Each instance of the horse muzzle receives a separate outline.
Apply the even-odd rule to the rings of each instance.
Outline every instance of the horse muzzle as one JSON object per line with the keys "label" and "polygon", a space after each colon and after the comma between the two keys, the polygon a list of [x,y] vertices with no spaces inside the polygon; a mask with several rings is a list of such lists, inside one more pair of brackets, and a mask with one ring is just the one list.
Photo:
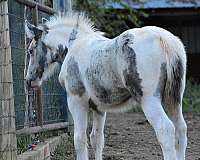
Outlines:
{"label": "horse muzzle", "polygon": [[26,80],[26,86],[29,88],[31,88],[31,80]]}
{"label": "horse muzzle", "polygon": [[26,83],[27,88],[39,88],[40,86],[40,84],[38,80],[32,80],[28,79],[27,78]]}

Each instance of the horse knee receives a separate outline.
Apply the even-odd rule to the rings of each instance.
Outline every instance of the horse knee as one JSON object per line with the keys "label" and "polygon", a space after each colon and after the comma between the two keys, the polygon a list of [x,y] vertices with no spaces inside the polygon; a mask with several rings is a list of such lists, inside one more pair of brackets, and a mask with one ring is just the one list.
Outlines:
{"label": "horse knee", "polygon": [[104,147],[104,133],[102,132],[98,132],[96,136],[99,144],[102,146],[100,147]]}
{"label": "horse knee", "polygon": [[77,152],[82,152],[86,150],[87,146],[87,138],[86,133],[80,133],[76,134],[75,132],[74,137],[74,143],[76,151]]}
{"label": "horse knee", "polygon": [[177,159],[180,160],[185,160],[185,153],[187,145],[187,126],[185,121],[182,117],[177,124],[176,127],[176,144],[175,148],[176,146]]}
{"label": "horse knee", "polygon": [[166,121],[162,124],[160,126],[157,130],[156,132],[158,140],[161,145],[161,146],[165,148],[165,150],[171,150],[175,143],[175,127],[171,121],[169,120],[167,121]]}
{"label": "horse knee", "polygon": [[95,149],[98,142],[98,145],[102,145],[104,142],[104,133],[102,132],[96,132],[92,130],[92,132],[90,134],[90,141],[92,145],[92,147]]}
{"label": "horse knee", "polygon": [[184,116],[179,116],[179,117],[173,120],[174,126],[175,124],[176,132],[176,137],[179,139],[186,136],[187,132],[187,125],[183,117]]}
{"label": "horse knee", "polygon": [[90,134],[90,142],[92,146],[92,147],[95,151],[96,147],[96,142],[97,144],[96,140],[97,142],[96,137],[94,130],[92,130],[92,132]]}
{"label": "horse knee", "polygon": [[178,126],[181,133],[186,133],[187,131],[187,125],[185,121],[185,120],[182,119]]}
{"label": "horse knee", "polygon": [[90,139],[93,140],[95,139],[95,134],[93,129],[90,134]]}
{"label": "horse knee", "polygon": [[187,144],[187,125],[184,119],[180,120],[180,121],[176,126],[176,134],[177,144],[175,145],[179,145],[180,144],[186,146]]}

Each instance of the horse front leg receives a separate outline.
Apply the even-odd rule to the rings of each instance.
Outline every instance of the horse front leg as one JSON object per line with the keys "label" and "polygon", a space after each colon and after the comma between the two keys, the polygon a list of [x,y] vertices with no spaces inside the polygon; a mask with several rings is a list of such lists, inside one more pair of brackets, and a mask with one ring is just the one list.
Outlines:
{"label": "horse front leg", "polygon": [[102,160],[102,154],[104,146],[104,128],[106,116],[106,113],[98,113],[95,111],[93,111],[93,123],[92,132],[90,134],[90,141],[95,154],[95,159],[98,160]]}
{"label": "horse front leg", "polygon": [[88,119],[88,106],[83,102],[82,104],[82,101],[76,97],[75,97],[68,95],[68,106],[71,113],[72,117],[74,121],[74,144],[77,157],[77,160],[86,160],[90,159],[88,157],[87,140],[87,134],[86,134]]}

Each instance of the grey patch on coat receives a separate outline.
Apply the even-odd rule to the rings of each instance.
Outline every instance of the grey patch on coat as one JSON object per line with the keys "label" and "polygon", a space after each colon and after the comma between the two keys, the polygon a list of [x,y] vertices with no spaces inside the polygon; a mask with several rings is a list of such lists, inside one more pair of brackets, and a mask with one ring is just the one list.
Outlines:
{"label": "grey patch on coat", "polygon": [[47,25],[44,24],[43,26],[42,24],[43,30],[45,33],[46,34],[48,34],[49,29]]}
{"label": "grey patch on coat", "polygon": [[38,27],[33,27],[33,31],[35,36],[34,37],[35,40],[37,41],[41,38],[43,31],[37,28]]}
{"label": "grey patch on coat", "polygon": [[85,92],[85,88],[81,79],[81,75],[79,69],[78,64],[73,57],[71,57],[68,62],[67,65],[67,78],[69,90],[75,95],[77,95],[82,96]]}
{"label": "grey patch on coat", "polygon": [[184,68],[183,63],[180,57],[178,57],[175,61],[172,67],[171,79],[167,79],[167,81],[165,89],[165,95],[164,100],[166,104],[171,105],[177,106],[177,105],[181,104],[181,94],[183,87],[182,89],[183,81],[182,83],[184,76]]}
{"label": "grey patch on coat", "polygon": [[[95,67],[91,67],[87,69],[86,74],[86,76],[92,88],[95,92],[95,96],[98,98],[100,102],[102,102],[106,104],[120,104],[127,101],[131,96],[128,90],[124,88],[113,86],[111,87],[113,88],[106,88],[102,85],[101,80],[102,79],[100,71],[101,73],[103,69],[104,68],[100,65],[102,64],[97,64]],[[115,84],[120,80],[118,80],[116,75],[112,72],[110,74],[112,77],[112,81],[113,79]]]}
{"label": "grey patch on coat", "polygon": [[164,102],[164,98],[165,94],[164,96],[165,90],[167,79],[167,67],[166,63],[162,63],[160,69],[160,75],[158,84],[155,92],[154,95],[155,96],[161,99],[162,102]]}
{"label": "grey patch on coat", "polygon": [[79,28],[74,28],[71,33],[69,37],[68,44],[69,42],[69,46],[71,46],[74,40],[76,40],[78,32],[77,29]]}
{"label": "grey patch on coat", "polygon": [[[35,55],[34,55],[36,58],[36,62],[34,62],[34,63],[31,68],[32,68],[31,71],[31,80],[36,80],[38,76],[41,80],[42,74],[43,76],[44,69],[47,65],[47,58],[46,60],[47,49],[44,43],[43,43],[40,39],[36,41],[36,47],[34,48],[30,48],[29,51],[31,54],[35,53]],[[35,52],[32,51],[36,50],[35,51]]]}
{"label": "grey patch on coat", "polygon": [[39,65],[37,68],[36,73],[39,78],[41,78],[43,74],[44,70],[45,66],[46,68],[47,62],[46,56],[47,52],[47,49],[44,43],[42,42],[40,41],[42,40],[38,40],[37,45],[37,54],[36,52],[37,56],[37,60]]}
{"label": "grey patch on coat", "polygon": [[88,102],[89,106],[89,108],[90,108],[95,112],[98,114],[103,116],[103,115],[106,113],[99,111],[97,105],[93,102],[94,101],[90,98]]}
{"label": "grey patch on coat", "polygon": [[66,55],[67,55],[68,51],[68,49],[66,46],[65,48],[61,45],[59,45],[58,48],[57,53],[58,51],[59,57],[59,62],[62,63],[63,63],[64,60]]}
{"label": "grey patch on coat", "polygon": [[62,64],[64,60],[66,55],[67,55],[68,51],[68,49],[66,46],[64,49],[63,45],[59,44],[61,45],[58,45],[58,48],[56,54],[52,55],[54,54],[51,55],[52,63],[57,62],[61,64]]}
{"label": "grey patch on coat", "polygon": [[122,53],[128,66],[126,67],[128,68],[123,71],[124,80],[125,78],[125,84],[126,86],[129,90],[132,96],[136,101],[140,103],[141,102],[141,98],[143,95],[141,83],[141,79],[140,79],[138,71],[137,73],[136,58],[136,54],[134,50],[129,46],[132,42],[132,36],[126,35],[124,35],[123,38],[124,43],[122,47]]}

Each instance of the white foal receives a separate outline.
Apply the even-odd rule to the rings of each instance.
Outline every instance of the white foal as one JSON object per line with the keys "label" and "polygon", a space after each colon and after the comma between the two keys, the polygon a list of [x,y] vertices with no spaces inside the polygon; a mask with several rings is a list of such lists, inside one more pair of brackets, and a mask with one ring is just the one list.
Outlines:
{"label": "white foal", "polygon": [[[169,32],[161,28],[151,26],[140,28],[132,29],[125,32],[113,39],[105,38],[102,34],[94,29],[91,21],[82,14],[78,14],[73,12],[64,17],[55,17],[45,24],[38,27],[26,23],[26,31],[28,36],[33,39],[29,47],[30,57],[28,72],[26,78],[29,85],[33,87],[41,84],[58,66],[62,64],[59,80],[68,93],[68,105],[74,121],[74,142],[77,155],[77,160],[88,160],[87,137],[86,133],[89,109],[93,109],[93,127],[90,136],[90,141],[94,151],[96,160],[102,160],[102,153],[104,145],[104,127],[106,116],[106,112],[113,112],[126,110],[129,106],[125,104],[140,103],[146,117],[154,129],[158,140],[162,149],[164,160],[185,160],[185,152],[187,144],[187,137],[186,135],[187,127],[182,114],[182,99],[185,86],[186,66],[186,54],[183,45],[179,39]],[[169,112],[166,114],[164,107]]]}

